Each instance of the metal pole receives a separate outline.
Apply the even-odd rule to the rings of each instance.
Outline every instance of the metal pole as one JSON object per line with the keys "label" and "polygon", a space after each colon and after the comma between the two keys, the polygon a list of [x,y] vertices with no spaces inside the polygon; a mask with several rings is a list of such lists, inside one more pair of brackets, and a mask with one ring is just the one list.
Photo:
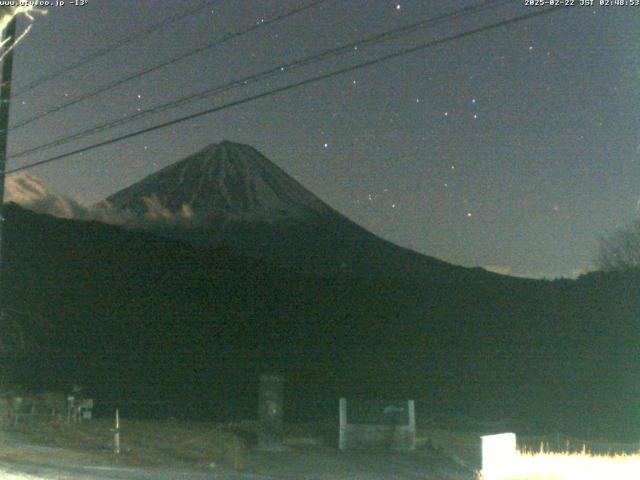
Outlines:
{"label": "metal pole", "polygon": [[[2,269],[3,257],[2,252],[3,238],[2,233],[4,220],[4,207],[5,173],[6,167],[8,138],[11,85],[13,61],[13,44],[16,34],[16,26],[17,20],[15,16],[2,33],[3,46],[0,50],[0,55],[3,55],[2,68],[2,82],[0,85],[0,292],[2,292],[3,280]],[[5,303],[4,300],[0,295],[0,310]]]}
{"label": "metal pole", "polygon": [[114,453],[117,455],[121,454],[120,453],[120,430],[119,411],[120,410],[116,409],[115,414],[115,418],[114,441]]}
{"label": "metal pole", "polygon": [[348,433],[347,431],[348,427],[347,406],[347,398],[340,398],[339,401],[339,450],[345,450],[348,446],[347,437]]}

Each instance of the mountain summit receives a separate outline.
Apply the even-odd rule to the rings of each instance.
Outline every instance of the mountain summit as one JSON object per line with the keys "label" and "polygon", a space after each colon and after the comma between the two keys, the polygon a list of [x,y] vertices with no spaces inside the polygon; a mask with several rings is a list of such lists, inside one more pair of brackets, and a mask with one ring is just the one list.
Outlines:
{"label": "mountain summit", "polygon": [[151,175],[139,182],[118,192],[107,199],[108,205],[140,215],[146,215],[160,210],[166,214],[179,215],[201,221],[210,221],[219,219],[275,222],[286,219],[302,219],[329,212],[330,208],[255,149],[249,146],[226,141],[217,144],[213,144],[190,156]]}
{"label": "mountain summit", "polygon": [[391,273],[399,274],[422,273],[450,275],[453,271],[466,274],[467,269],[456,267],[398,246],[380,238],[356,224],[323,202],[255,149],[246,145],[225,141],[212,145],[145,178],[139,182],[109,197],[101,206],[111,213],[129,219],[124,225],[208,247],[229,247],[239,254],[272,258],[295,269],[321,273],[345,271],[387,275]]}

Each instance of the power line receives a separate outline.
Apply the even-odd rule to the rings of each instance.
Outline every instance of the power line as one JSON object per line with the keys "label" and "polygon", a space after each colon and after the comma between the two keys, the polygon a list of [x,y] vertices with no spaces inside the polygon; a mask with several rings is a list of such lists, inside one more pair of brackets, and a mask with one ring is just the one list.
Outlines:
{"label": "power line", "polygon": [[28,125],[35,121],[79,103],[100,95],[122,85],[185,59],[239,37],[247,34],[256,30],[298,14],[327,1],[328,0],[316,0],[308,4],[285,12],[269,20],[257,23],[248,28],[231,33],[206,45],[193,49],[170,60],[165,61],[99,88],[89,93],[77,97],[50,109],[39,113],[28,118],[10,127],[10,132]]}
{"label": "power line", "polygon": [[415,22],[411,24],[355,41],[292,61],[244,78],[231,81],[225,84],[187,95],[180,98],[137,113],[129,117],[107,122],[43,144],[20,151],[9,157],[9,159],[16,159],[40,151],[62,145],[113,128],[135,121],[148,115],[165,111],[199,100],[207,99],[235,88],[258,82],[267,78],[303,67],[350,52],[361,46],[367,46],[403,36],[445,20],[449,20],[471,14],[476,14],[483,10],[497,7],[511,0],[486,0],[474,5],[434,17]]}
{"label": "power line", "polygon": [[135,33],[120,40],[115,43],[86,56],[76,62],[50,74],[42,76],[16,92],[15,96],[19,96],[32,90],[45,83],[60,77],[67,73],[83,66],[122,47],[132,43],[153,33],[166,27],[172,23],[179,21],[189,16],[197,14],[218,0],[204,0],[201,5],[192,9],[171,16],[152,26]]}
{"label": "power line", "polygon": [[319,82],[339,75],[375,65],[385,61],[408,55],[419,51],[473,35],[527,20],[564,9],[563,7],[552,7],[523,15],[519,16],[467,31],[454,35],[425,43],[396,52],[371,60],[307,79],[231,102],[172,120],[91,145],[7,171],[6,175],[29,169],[115,143],[181,123],[197,118],[287,91],[306,85]]}

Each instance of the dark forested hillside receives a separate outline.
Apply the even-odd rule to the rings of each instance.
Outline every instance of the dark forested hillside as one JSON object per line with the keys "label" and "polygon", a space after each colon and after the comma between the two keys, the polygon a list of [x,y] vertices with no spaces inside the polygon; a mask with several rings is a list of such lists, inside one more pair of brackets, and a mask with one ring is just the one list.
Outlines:
{"label": "dark forested hillside", "polygon": [[637,275],[591,274],[574,281],[547,282],[511,278],[449,266],[452,275],[424,271],[410,275],[366,273],[366,269],[323,272],[275,257],[246,256],[228,248],[200,248],[181,242],[100,224],[53,219],[9,205],[5,211],[3,297],[9,307],[29,314],[20,317],[29,340],[30,350],[13,363],[7,359],[14,380],[38,389],[82,382],[106,405],[121,403],[133,414],[150,413],[150,400],[167,402],[173,416],[242,417],[254,414],[258,373],[280,371],[287,379],[287,415],[292,419],[308,419],[330,414],[339,395],[409,396],[417,399],[422,412],[447,411],[462,415],[504,419],[533,428],[557,428],[622,436],[637,433],[640,381],[637,355],[640,332],[638,325],[640,279]]}

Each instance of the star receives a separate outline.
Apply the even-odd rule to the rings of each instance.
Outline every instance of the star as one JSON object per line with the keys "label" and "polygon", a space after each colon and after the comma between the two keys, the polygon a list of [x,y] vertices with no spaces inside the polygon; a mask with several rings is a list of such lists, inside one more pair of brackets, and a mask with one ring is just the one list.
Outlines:
{"label": "star", "polygon": [[326,148],[324,149],[328,148],[328,143],[324,143],[323,146],[323,148]]}
{"label": "star", "polygon": [[402,10],[401,9],[401,5],[400,4],[396,4],[395,10],[396,9],[398,11]]}

